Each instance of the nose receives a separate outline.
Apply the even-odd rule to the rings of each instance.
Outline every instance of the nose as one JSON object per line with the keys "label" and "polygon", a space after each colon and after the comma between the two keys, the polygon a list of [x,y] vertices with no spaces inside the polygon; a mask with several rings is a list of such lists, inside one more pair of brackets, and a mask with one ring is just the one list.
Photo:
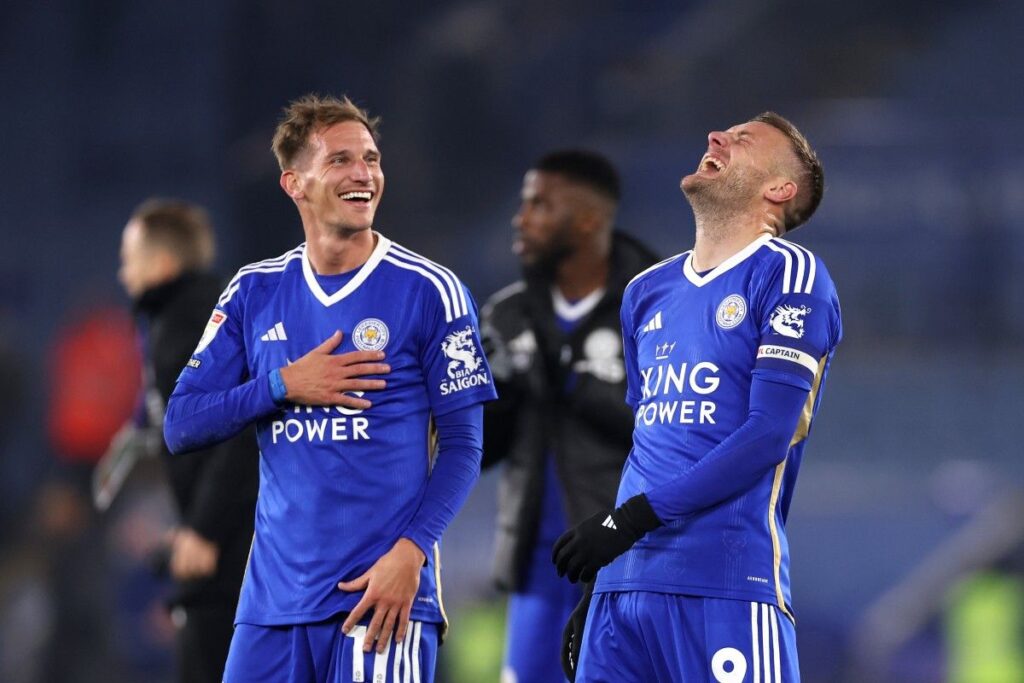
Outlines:
{"label": "nose", "polygon": [[714,148],[716,147],[723,148],[728,145],[728,136],[726,133],[719,131],[711,131],[708,136],[709,147]]}
{"label": "nose", "polygon": [[517,211],[512,218],[511,221],[512,226],[518,230],[521,230],[525,221],[525,215],[528,211],[527,207],[523,204]]}
{"label": "nose", "polygon": [[351,165],[351,174],[354,179],[364,182],[369,182],[372,177],[369,168],[369,166],[364,159],[358,159]]}

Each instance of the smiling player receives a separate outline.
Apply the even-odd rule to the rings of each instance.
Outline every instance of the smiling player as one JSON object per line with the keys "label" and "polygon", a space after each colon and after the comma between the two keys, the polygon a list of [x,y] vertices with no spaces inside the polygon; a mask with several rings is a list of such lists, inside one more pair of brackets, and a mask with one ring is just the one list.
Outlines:
{"label": "smiling player", "polygon": [[372,229],[384,185],[375,121],[348,100],[310,95],[291,103],[277,129],[272,146],[281,168],[280,185],[297,206],[307,241],[282,256],[243,267],[223,292],[198,347],[182,373],[168,407],[164,436],[174,453],[221,440],[255,420],[261,453],[256,529],[224,676],[225,683],[288,682],[432,681],[437,644],[446,623],[441,597],[438,540],[480,473],[482,403],[495,397],[490,371],[480,349],[476,305],[454,273],[398,245]]}

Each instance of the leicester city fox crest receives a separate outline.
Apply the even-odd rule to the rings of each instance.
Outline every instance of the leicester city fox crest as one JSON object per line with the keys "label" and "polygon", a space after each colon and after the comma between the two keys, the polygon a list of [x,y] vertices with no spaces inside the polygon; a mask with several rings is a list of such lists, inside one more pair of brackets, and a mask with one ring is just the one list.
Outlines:
{"label": "leicester city fox crest", "polygon": [[786,305],[781,305],[776,307],[770,319],[770,325],[776,333],[787,337],[799,339],[804,336],[804,317],[811,312],[811,308],[805,305],[797,307]]}

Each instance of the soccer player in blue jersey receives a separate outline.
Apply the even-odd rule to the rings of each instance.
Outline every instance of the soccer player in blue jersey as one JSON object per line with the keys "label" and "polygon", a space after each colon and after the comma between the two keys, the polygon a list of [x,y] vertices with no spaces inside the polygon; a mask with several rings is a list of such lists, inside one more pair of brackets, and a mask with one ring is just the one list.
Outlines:
{"label": "soccer player in blue jersey", "polygon": [[568,674],[577,681],[650,682],[710,680],[722,683],[799,681],[785,524],[811,421],[818,407],[829,364],[842,333],[837,292],[822,262],[805,248],[780,238],[809,219],[819,204],[823,189],[823,168],[804,136],[783,117],[768,111],[747,122],[709,135],[709,147],[696,170],[682,179],[681,186],[695,213],[695,248],[642,272],[626,287],[621,313],[627,373],[627,402],[634,411],[633,445],[623,472],[615,508],[589,518],[559,538],[552,553],[559,572],[573,581],[597,578],[592,599],[585,598],[567,625],[562,649]]}
{"label": "soccer player in blue jersey", "polygon": [[225,438],[255,421],[261,456],[255,533],[224,675],[225,683],[432,681],[437,645],[447,623],[441,600],[439,539],[478,476],[481,453],[482,402],[495,398],[490,372],[480,349],[476,305],[454,273],[388,240],[371,226],[385,184],[376,140],[377,122],[348,100],[308,95],[288,105],[272,143],[282,171],[280,185],[297,206],[307,241],[279,257],[243,267],[222,294],[196,350],[180,377],[167,409],[165,437],[172,452],[188,451]]}

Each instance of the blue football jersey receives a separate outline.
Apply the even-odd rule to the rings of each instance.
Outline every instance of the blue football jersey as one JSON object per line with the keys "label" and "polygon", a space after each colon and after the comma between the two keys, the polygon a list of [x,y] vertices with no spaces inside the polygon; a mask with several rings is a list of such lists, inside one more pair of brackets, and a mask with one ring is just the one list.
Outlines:
{"label": "blue football jersey", "polygon": [[747,420],[752,379],[756,375],[809,390],[808,398],[785,460],[740,494],[674,521],[650,533],[598,574],[597,591],[643,590],[773,603],[790,613],[789,557],[785,523],[810,424],[819,404],[829,363],[842,336],[839,304],[835,288],[822,262],[801,245],[764,235],[708,273],[698,274],[692,266],[692,251],[673,257],[638,275],[626,288],[621,313],[627,376],[627,401],[636,411],[632,446],[618,491],[617,504],[678,477]]}
{"label": "blue football jersey", "polygon": [[[496,397],[490,371],[480,346],[476,306],[468,291],[452,272],[378,235],[378,242],[367,262],[338,290],[329,294],[321,286],[302,245],[284,255],[241,268],[220,297],[204,336],[178,381],[205,392],[223,391],[299,359],[340,329],[345,335],[335,354],[353,350],[383,350],[391,367],[386,389],[365,396],[374,404],[367,410],[289,404],[257,422],[260,456],[260,484],[253,543],[235,622],[259,625],[311,623],[354,608],[363,593],[342,593],[335,584],[358,577],[397,542],[421,504],[432,462],[431,418]],[[427,559],[411,614],[415,620],[442,622],[439,551],[436,544]]]}

